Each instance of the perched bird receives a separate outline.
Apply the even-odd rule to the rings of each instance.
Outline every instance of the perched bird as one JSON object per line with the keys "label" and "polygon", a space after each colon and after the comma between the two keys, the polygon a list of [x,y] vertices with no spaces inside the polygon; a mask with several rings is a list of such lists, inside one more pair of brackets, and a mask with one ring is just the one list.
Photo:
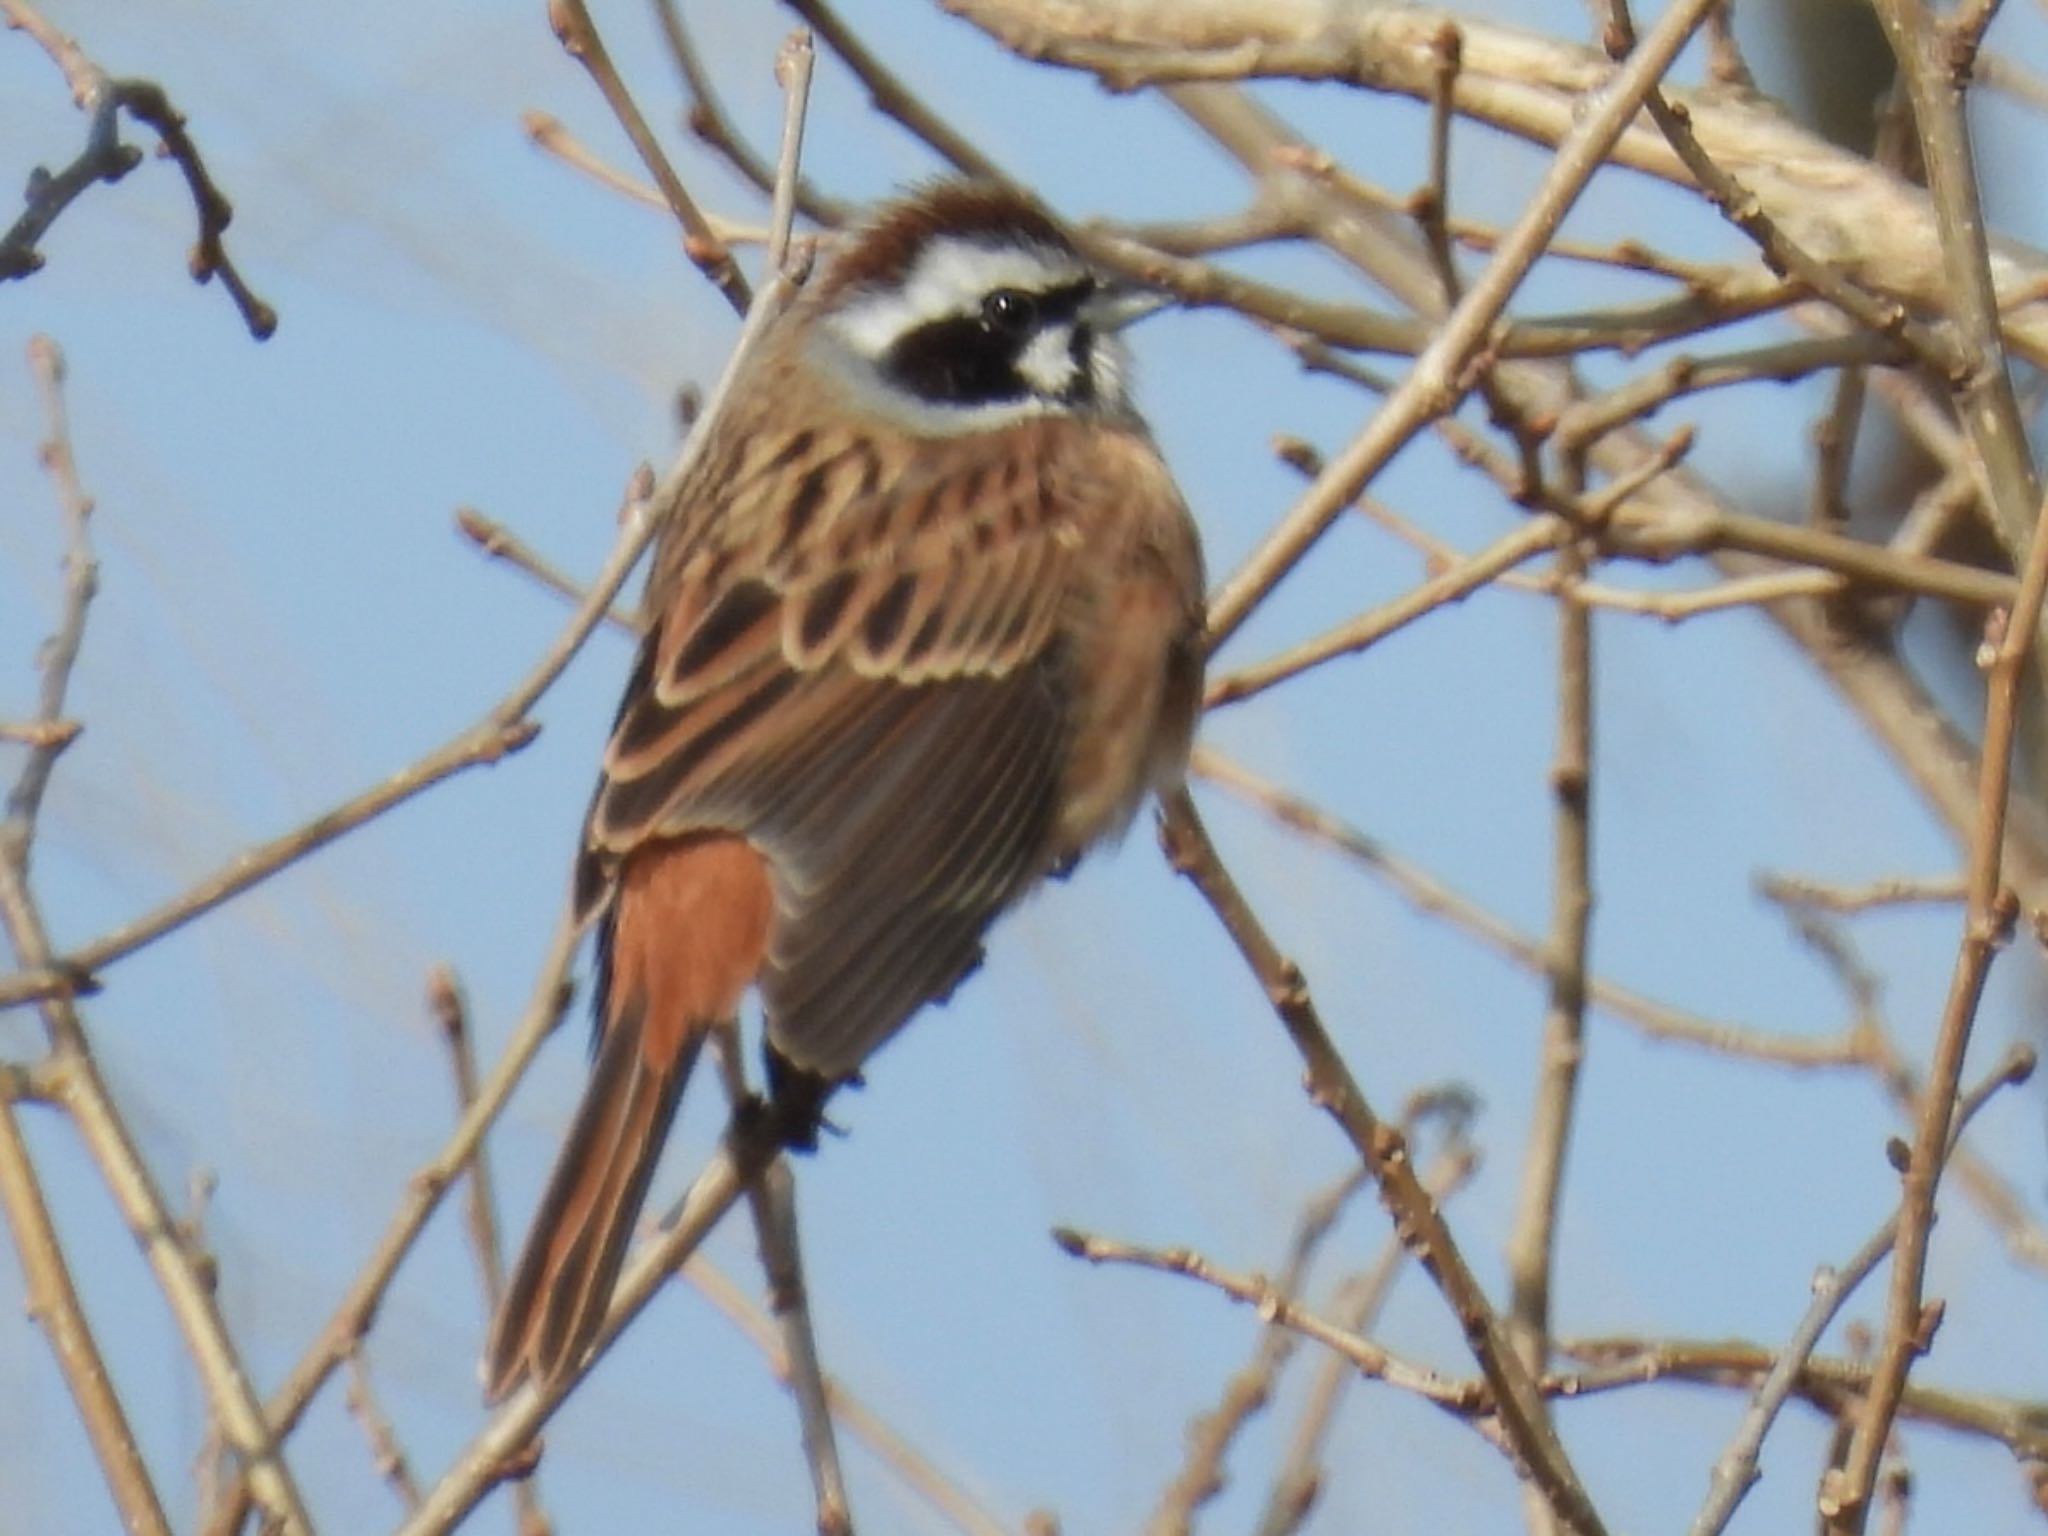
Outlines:
{"label": "perched bird", "polygon": [[1028,889],[1126,827],[1147,793],[1180,780],[1201,695],[1202,565],[1195,527],[1129,394],[1127,354],[1116,330],[1158,301],[1092,270],[1045,211],[1017,192],[988,184],[946,181],[888,206],[845,241],[744,361],[657,539],[644,609],[651,619],[607,746],[574,880],[578,913],[598,924],[594,1069],[488,1341],[485,1378],[494,1399],[529,1377],[547,1383],[576,1365],[599,1329],[682,1088],[704,1039],[759,987],[775,1105],[813,1136],[823,1099],[926,1003],[943,998],[979,961],[984,931]]}

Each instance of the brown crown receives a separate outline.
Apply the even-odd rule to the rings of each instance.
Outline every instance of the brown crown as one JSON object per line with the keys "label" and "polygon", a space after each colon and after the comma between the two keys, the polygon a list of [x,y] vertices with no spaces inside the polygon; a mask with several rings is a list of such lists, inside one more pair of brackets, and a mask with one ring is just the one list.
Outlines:
{"label": "brown crown", "polygon": [[930,240],[941,235],[991,244],[1029,243],[1071,253],[1071,242],[1040,204],[1016,189],[991,181],[951,180],[928,184],[902,199],[884,205],[823,274],[820,291],[828,299],[857,288],[892,285],[903,280]]}

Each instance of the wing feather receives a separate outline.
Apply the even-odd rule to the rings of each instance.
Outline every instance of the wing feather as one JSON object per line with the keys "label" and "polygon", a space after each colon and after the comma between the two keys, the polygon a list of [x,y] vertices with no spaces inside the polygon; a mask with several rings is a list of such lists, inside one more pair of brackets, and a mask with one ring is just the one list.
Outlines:
{"label": "wing feather", "polygon": [[1057,637],[1087,519],[1109,519],[1097,478],[1061,459],[1086,458],[1091,437],[1071,423],[1050,418],[1023,431],[922,442],[893,464],[875,445],[813,429],[754,439],[706,457],[726,475],[685,490],[686,516],[658,551],[646,609],[656,616],[611,742],[590,818],[579,888],[601,902],[621,858],[644,840],[713,827],[739,832],[767,852],[776,874],[777,916],[762,984],[774,1046],[795,1065],[831,1079],[848,1074],[922,1003],[944,994],[977,962],[988,922],[1051,864],[1071,731],[1069,657]]}

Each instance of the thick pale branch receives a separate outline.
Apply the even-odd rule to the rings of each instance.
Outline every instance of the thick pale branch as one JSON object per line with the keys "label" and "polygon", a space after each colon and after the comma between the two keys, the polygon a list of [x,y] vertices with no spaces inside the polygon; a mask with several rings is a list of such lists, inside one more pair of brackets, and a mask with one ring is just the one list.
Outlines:
{"label": "thick pale branch", "polygon": [[[1381,5],[1374,0],[1218,0],[1195,7],[1172,0],[944,0],[1019,54],[1089,70],[1117,90],[1164,82],[1234,81],[1267,76],[1343,81],[1428,102],[1438,89],[1438,39],[1448,26],[1460,35],[1460,65],[1452,88],[1459,113],[1540,144],[1561,147],[1580,127],[1586,102],[1611,88],[1619,68],[1599,52],[1433,7]],[[1953,298],[1929,195],[1901,177],[1800,127],[1766,100],[1741,92],[1667,89],[1707,155],[1740,182],[1763,212],[1803,251],[1859,287],[1925,315],[1948,313]],[[2035,362],[2048,361],[2048,305],[2035,289],[2048,272],[2035,254],[1993,242],[1988,256],[1991,281],[2006,303],[2003,319],[2007,341]],[[1612,162],[1689,187],[1693,176],[1654,124],[1635,120],[1613,145]]]}

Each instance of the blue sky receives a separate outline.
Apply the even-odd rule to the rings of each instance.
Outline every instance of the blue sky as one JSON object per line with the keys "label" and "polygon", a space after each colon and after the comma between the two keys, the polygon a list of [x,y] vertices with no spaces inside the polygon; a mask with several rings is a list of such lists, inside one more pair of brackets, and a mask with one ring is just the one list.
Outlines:
{"label": "blue sky", "polygon": [[[36,331],[61,342],[103,575],[72,708],[88,724],[52,787],[35,874],[55,933],[76,943],[156,903],[229,856],[406,764],[486,708],[546,646],[565,610],[455,536],[452,509],[475,504],[575,572],[597,568],[631,466],[671,455],[675,388],[714,377],[737,325],[684,260],[668,221],[592,186],[526,144],[519,114],[540,107],[620,164],[619,135],[532,5],[298,9],[193,0],[151,8],[46,7],[111,69],[164,81],[239,209],[231,247],[284,322],[263,347],[183,271],[190,205],[167,167],[92,193],[52,233],[47,270],[0,293],[0,716],[26,713],[34,647],[55,616],[59,524],[33,452],[41,421],[21,349]],[[1299,1094],[1297,1062],[1200,901],[1168,875],[1145,830],[1006,922],[973,986],[895,1042],[837,1114],[849,1132],[799,1169],[807,1254],[826,1361],[1009,1522],[1044,1504],[1077,1533],[1134,1528],[1181,1461],[1183,1428],[1249,1351],[1256,1321],[1185,1281],[1078,1266],[1044,1236],[1055,1221],[1201,1250],[1241,1270],[1277,1264],[1302,1201],[1346,1166],[1346,1148]],[[626,648],[600,635],[542,706],[533,749],[448,785],[109,972],[88,1021],[161,1182],[221,1173],[211,1226],[229,1318],[265,1387],[293,1362],[451,1121],[447,1070],[420,996],[431,963],[458,967],[488,1053],[511,1029],[550,927]],[[1847,1005],[1749,883],[1766,866],[1845,880],[1954,868],[1950,840],[1795,651],[1749,614],[1668,627],[1618,616],[1598,622],[1598,971],[1678,1005],[1775,1030],[1832,1032]],[[1558,1331],[1783,1338],[1816,1265],[1845,1258],[1889,1210],[1891,1111],[1863,1075],[1798,1076],[1657,1045],[1596,1016],[1561,1231]],[[1329,806],[1532,933],[1547,924],[1553,616],[1540,598],[1494,591],[1206,725],[1203,739]],[[1498,1296],[1541,1020],[1539,983],[1400,904],[1364,874],[1210,792],[1215,834],[1381,1108],[1448,1078],[1481,1095],[1485,1170],[1451,1212],[1468,1257]],[[679,1287],[550,1429],[542,1486],[564,1529],[790,1531],[809,1520],[791,1410],[744,1343]],[[1073,213],[1160,217],[1232,209],[1246,188],[1165,106],[1023,67],[936,12],[865,4],[848,18],[980,144]],[[1141,397],[1226,574],[1299,488],[1265,446],[1281,430],[1339,447],[1372,402],[1294,367],[1237,321],[1204,313],[1163,317],[1137,333]],[[30,1127],[91,1311],[175,1518],[189,1518],[202,1404],[160,1303],[63,1124],[39,1113]],[[1388,1389],[1358,1387],[1341,1421],[1320,1530],[1507,1530],[1518,1517],[1506,1464],[1475,1436]],[[403,1272],[370,1346],[372,1365],[420,1473],[431,1478],[477,1425],[478,1295],[452,1205]],[[1615,1529],[1668,1529],[1689,1516],[1742,1403],[1727,1391],[1655,1387],[1563,1408],[1565,1435]],[[0,1532],[107,1529],[106,1498],[10,1263],[0,1263]],[[1939,1228],[1931,1284],[1951,1308],[1925,1380],[2023,1394],[2048,1379],[2040,1291],[1960,1202]],[[1701,423],[1700,463],[1760,510],[1779,503],[1825,390],[1804,384],[1707,399],[1658,418]],[[1414,583],[1414,556],[1358,522],[1340,527],[1227,653],[1248,660]],[[935,167],[822,61],[806,164],[835,193],[874,196]],[[550,1049],[493,1140],[508,1238],[521,1231],[582,1076],[581,1018]],[[1921,1528],[2017,1532],[2027,1521],[2002,1451],[1911,1430]],[[1421,180],[1423,117],[1410,105],[1297,87],[1270,97],[1296,123],[1397,191]],[[1954,951],[1952,914],[1860,919],[1899,1039],[1924,1054]],[[376,1530],[397,1512],[332,1389],[294,1442],[295,1466],[328,1530]],[[1374,494],[1465,549],[1520,515],[1428,441],[1382,475]],[[0,35],[0,175],[74,154],[81,125],[42,55]],[[702,41],[742,122],[767,141],[780,112],[769,68],[784,12],[695,6]],[[1575,234],[1654,233],[1693,254],[1735,255],[1739,242],[1698,210],[1615,174],[1572,217]],[[1827,1426],[1794,1407],[1736,1530],[1803,1523]],[[1459,138],[1460,210],[1509,218],[1541,169],[1535,153],[1476,132]],[[2015,1093],[1985,1115],[1978,1140],[2042,1212],[2042,1099]],[[1441,1299],[1410,1275],[1383,1324],[1391,1344],[1457,1370],[1463,1352]],[[1216,1528],[1246,1524],[1292,1417],[1299,1381],[1245,1437]],[[598,12],[652,116],[673,121],[674,86],[639,6]],[[2027,1034],[2039,983],[2020,947],[1996,971],[1973,1062]],[[856,1448],[848,1461],[867,1530],[942,1529]],[[2028,118],[1987,113],[1995,209],[2019,206]],[[1364,1201],[1333,1238],[1327,1276],[1376,1253],[1386,1224]],[[709,1095],[688,1106],[665,1184],[677,1188],[717,1128]],[[701,155],[677,156],[710,207],[753,217],[758,206]],[[1356,298],[1331,262],[1283,252],[1251,268]],[[1601,299],[1577,274],[1542,275],[1534,310]],[[2041,22],[2017,7],[2000,38],[2039,64]],[[35,1019],[0,1013],[0,1052],[32,1054]],[[712,1251],[748,1287],[758,1282],[739,1229]]]}

